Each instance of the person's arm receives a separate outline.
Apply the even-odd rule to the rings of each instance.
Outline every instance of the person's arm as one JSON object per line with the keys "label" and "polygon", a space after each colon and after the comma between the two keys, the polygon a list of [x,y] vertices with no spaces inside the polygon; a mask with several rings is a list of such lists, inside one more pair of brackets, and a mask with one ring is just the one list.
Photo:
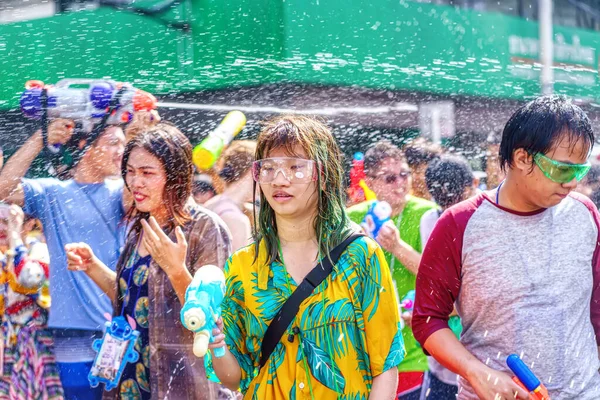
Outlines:
{"label": "person's arm", "polygon": [[213,330],[214,342],[209,344],[209,348],[213,349],[221,347],[225,348],[225,357],[215,357],[213,352],[212,358],[214,371],[222,384],[229,389],[236,392],[240,387],[242,376],[242,371],[236,358],[230,351],[228,347],[225,343],[225,335],[222,333],[224,328],[222,318],[217,321],[217,327]]}
{"label": "person's arm", "polygon": [[469,382],[480,399],[489,400],[496,399],[498,395],[502,398],[513,399],[521,399],[525,400],[529,399],[529,394],[515,383],[507,374],[491,369],[472,355],[458,340],[454,334],[450,329],[444,328],[433,333],[426,341],[424,347],[438,362],[451,371],[461,376]]}
{"label": "person's arm", "polygon": [[67,257],[67,266],[70,271],[84,271],[100,288],[110,298],[113,303],[116,298],[116,273],[109,268],[101,261],[96,257],[90,247],[84,243],[73,243],[65,245],[65,250]]}
{"label": "person's arm", "polygon": [[397,367],[393,367],[385,372],[373,378],[373,382],[370,394],[369,395],[369,400],[392,400],[396,398],[396,394],[398,382],[398,372]]}
{"label": "person's arm", "polygon": [[225,386],[232,390],[240,390],[244,395],[254,376],[254,372],[258,365],[258,360],[253,360],[246,346],[246,328],[245,319],[246,313],[245,292],[246,282],[240,270],[248,268],[243,259],[233,256],[226,264],[224,268],[227,279],[226,293],[222,305],[222,317],[217,322],[217,327],[213,330],[214,342],[208,345],[210,349],[222,347],[226,349],[226,355],[221,358],[213,357],[212,367],[216,375]]}
{"label": "person's arm", "polygon": [[596,241],[596,247],[593,255],[591,269],[592,267],[593,283],[590,312],[591,322],[595,332],[599,355],[600,357],[600,214],[597,208],[590,200],[586,198],[583,203],[588,207],[595,223],[598,233],[598,237]]}
{"label": "person's arm", "polygon": [[[33,161],[43,149],[43,142],[41,130],[37,130],[25,143],[6,163],[0,172],[0,200],[9,203],[13,203],[23,207],[24,201],[24,191],[20,184],[20,180],[24,177]],[[51,122],[48,128],[48,140],[49,144],[64,144],[69,140],[73,132],[74,123],[72,121],[63,119],[58,119]]]}
{"label": "person's arm", "polygon": [[468,380],[476,393],[483,400],[494,400],[498,394],[504,398],[528,399],[529,395],[511,380],[509,376],[486,366],[469,352],[456,338],[448,326],[448,320],[454,309],[454,305],[461,286],[461,279],[463,236],[468,221],[474,210],[455,214],[447,212],[438,220],[425,249],[416,282],[416,295],[412,323],[413,333],[424,349],[446,368]]}
{"label": "person's arm", "polygon": [[400,237],[399,229],[389,220],[380,230],[377,237],[377,240],[381,247],[398,259],[409,271],[416,275],[421,261],[421,254],[419,253],[404,241]]}

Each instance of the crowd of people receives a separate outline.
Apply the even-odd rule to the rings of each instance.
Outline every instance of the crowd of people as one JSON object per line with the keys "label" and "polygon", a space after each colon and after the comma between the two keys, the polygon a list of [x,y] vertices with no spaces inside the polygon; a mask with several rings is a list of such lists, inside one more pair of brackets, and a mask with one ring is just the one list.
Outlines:
{"label": "crowd of people", "polygon": [[[466,159],[420,137],[402,147],[383,140],[364,149],[364,184],[378,199],[348,202],[343,153],[325,122],[308,116],[280,116],[264,122],[256,140],[235,140],[227,147],[211,171],[199,171],[192,163],[192,147],[181,127],[141,113],[125,126],[107,126],[94,141],[79,143],[81,155],[67,178],[24,178],[33,161],[45,149],[42,131],[36,133],[0,167],[0,310],[2,315],[0,398],[45,399],[400,399],[529,399],[528,391],[514,381],[506,364],[507,355],[517,353],[547,387],[552,399],[600,399],[600,384],[597,336],[600,332],[599,271],[600,215],[593,200],[599,197],[600,173],[588,162],[595,138],[587,115],[565,97],[545,95],[522,106],[510,118],[501,135],[491,135],[484,184]],[[194,336],[179,320],[186,293],[195,273],[205,265],[216,265],[226,272],[226,293],[207,356],[200,358],[193,353]],[[135,335],[136,361],[110,360],[123,367],[115,390],[91,386],[88,376],[98,358],[93,342],[105,338],[105,324],[123,317]],[[388,203],[392,213],[374,238],[360,227],[376,202]],[[64,146],[73,135],[74,122],[57,118],[48,124],[47,144]],[[225,356],[216,357],[215,349],[225,349]]]}

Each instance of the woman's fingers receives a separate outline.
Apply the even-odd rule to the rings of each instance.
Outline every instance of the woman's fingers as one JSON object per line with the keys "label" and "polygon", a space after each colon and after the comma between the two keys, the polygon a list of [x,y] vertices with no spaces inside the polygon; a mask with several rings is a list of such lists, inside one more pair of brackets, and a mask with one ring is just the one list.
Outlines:
{"label": "woman's fingers", "polygon": [[183,245],[187,246],[187,241],[183,232],[182,228],[178,226],[175,231],[176,232],[176,236],[177,242],[179,245]]}
{"label": "woman's fingers", "polygon": [[147,221],[142,219],[141,222],[142,226],[144,230],[144,236],[149,240],[155,242],[159,242],[160,240],[158,236],[154,231]]}

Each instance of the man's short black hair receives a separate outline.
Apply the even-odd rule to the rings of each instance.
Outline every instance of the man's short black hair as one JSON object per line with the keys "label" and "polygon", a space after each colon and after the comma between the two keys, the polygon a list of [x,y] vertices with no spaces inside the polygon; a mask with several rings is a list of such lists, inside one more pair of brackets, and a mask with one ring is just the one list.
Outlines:
{"label": "man's short black hair", "polygon": [[439,157],[441,153],[441,147],[422,137],[420,137],[407,144],[403,149],[408,163],[411,168],[424,164],[428,164]]}
{"label": "man's short black hair", "polygon": [[465,189],[473,184],[474,176],[473,172],[466,159],[462,156],[445,154],[428,165],[425,174],[425,178],[427,187],[434,201],[442,208],[446,208],[458,203],[462,200]]}
{"label": "man's short black hair", "polygon": [[569,145],[573,146],[580,140],[585,141],[587,152],[592,148],[594,141],[594,134],[589,119],[582,109],[574,104],[565,96],[552,95],[540,97],[519,108],[511,117],[505,126],[500,145],[500,164],[503,170],[513,165],[513,154],[515,150],[522,148],[532,155],[539,153],[546,154],[566,135],[568,135]]}

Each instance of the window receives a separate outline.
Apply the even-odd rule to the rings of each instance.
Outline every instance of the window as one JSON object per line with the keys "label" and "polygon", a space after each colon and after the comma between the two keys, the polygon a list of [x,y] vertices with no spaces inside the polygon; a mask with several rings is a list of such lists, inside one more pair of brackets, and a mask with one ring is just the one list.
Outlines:
{"label": "window", "polygon": [[[560,26],[566,26],[587,29],[600,30],[600,0],[553,0],[554,9],[553,16],[554,24]],[[468,8],[483,12],[497,12],[530,20],[537,20],[538,16],[538,0],[416,0],[417,2],[441,5],[449,5],[461,8]]]}
{"label": "window", "polygon": [[23,21],[40,18],[49,17],[55,14],[56,10],[56,5],[54,0],[6,0],[0,2],[0,23],[4,24],[14,22]]}

